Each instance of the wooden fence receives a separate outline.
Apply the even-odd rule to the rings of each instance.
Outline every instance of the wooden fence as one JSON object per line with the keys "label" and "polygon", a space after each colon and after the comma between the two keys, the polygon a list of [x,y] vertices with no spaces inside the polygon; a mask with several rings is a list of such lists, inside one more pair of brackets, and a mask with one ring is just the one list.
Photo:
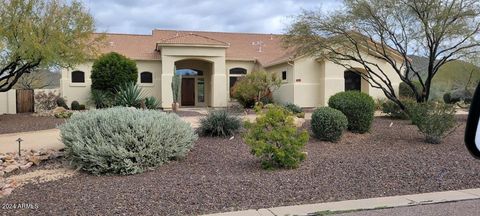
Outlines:
{"label": "wooden fence", "polygon": [[55,94],[60,94],[60,89],[41,89],[29,90],[13,89],[6,92],[0,92],[0,115],[3,114],[29,113],[35,112],[35,94],[38,94],[42,92],[49,93],[51,92]]}

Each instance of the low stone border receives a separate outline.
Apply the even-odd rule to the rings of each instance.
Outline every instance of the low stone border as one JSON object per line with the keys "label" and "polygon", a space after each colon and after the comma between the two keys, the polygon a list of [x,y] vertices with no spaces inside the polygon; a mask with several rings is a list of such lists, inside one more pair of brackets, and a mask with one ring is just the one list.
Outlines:
{"label": "low stone border", "polygon": [[0,153],[0,198],[7,195],[11,194],[14,189],[21,184],[13,178],[7,178],[6,176],[11,173],[18,170],[27,170],[33,166],[37,166],[42,162],[48,160],[55,159],[63,156],[63,152],[55,150],[42,150],[38,151],[32,150],[21,150],[21,156],[18,155],[18,152],[12,153]]}
{"label": "low stone border", "polygon": [[480,188],[475,189],[470,189],[454,191],[449,191],[428,193],[408,195],[384,197],[373,198],[367,199],[351,200],[334,202],[313,204],[290,206],[276,207],[265,209],[239,211],[204,215],[207,216],[269,216],[300,215],[307,215],[320,212],[332,212],[345,211],[366,210],[370,210],[382,208],[387,208],[411,206],[438,203],[459,201],[476,199],[480,199]]}

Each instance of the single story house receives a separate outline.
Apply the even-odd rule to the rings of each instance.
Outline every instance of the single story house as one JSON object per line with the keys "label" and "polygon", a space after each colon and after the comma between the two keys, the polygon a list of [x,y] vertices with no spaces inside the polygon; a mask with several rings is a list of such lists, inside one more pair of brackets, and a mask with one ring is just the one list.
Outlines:
{"label": "single story house", "polygon": [[[274,92],[274,101],[281,103],[293,103],[303,107],[315,107],[327,105],[329,97],[338,92],[349,90],[357,90],[367,93],[376,98],[384,97],[382,90],[373,88],[357,74],[346,70],[341,66],[324,59],[310,56],[294,57],[292,53],[282,47],[282,35],[267,34],[186,31],[164,30],[153,30],[151,35],[115,34],[106,34],[106,46],[101,48],[101,53],[118,52],[136,61],[139,73],[138,83],[149,96],[154,96],[160,101],[163,108],[171,108],[172,100],[171,80],[175,72],[182,73],[181,99],[180,105],[184,107],[226,107],[231,100],[230,95],[230,88],[243,76],[257,70],[264,70],[268,72],[275,73],[283,80],[282,86]],[[93,60],[70,70],[62,70],[61,87],[62,95],[69,101],[76,100],[84,104],[89,99],[91,82],[90,76]],[[401,81],[387,63],[380,60],[372,59],[381,66],[385,65],[385,71],[391,74],[391,79],[394,87],[398,89],[398,85]]]}

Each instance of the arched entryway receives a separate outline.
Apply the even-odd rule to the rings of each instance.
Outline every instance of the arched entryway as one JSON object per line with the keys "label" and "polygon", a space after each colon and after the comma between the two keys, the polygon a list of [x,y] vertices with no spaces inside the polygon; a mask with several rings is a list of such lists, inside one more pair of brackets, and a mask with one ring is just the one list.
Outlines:
{"label": "arched entryway", "polygon": [[180,95],[180,105],[184,107],[193,106],[201,107],[206,106],[210,106],[211,99],[209,95],[211,91],[210,86],[212,73],[213,63],[208,61],[196,59],[186,59],[175,62],[175,73],[182,76]]}

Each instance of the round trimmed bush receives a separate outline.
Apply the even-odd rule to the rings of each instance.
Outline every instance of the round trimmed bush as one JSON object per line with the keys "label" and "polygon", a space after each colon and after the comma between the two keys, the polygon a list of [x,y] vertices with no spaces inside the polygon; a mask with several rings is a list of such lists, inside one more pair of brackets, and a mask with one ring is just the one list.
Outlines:
{"label": "round trimmed bush", "polygon": [[[413,90],[410,87],[407,83],[403,82],[402,81],[399,85],[399,93],[400,97],[407,98],[414,98],[416,97]],[[416,81],[412,81],[412,83],[416,88],[417,92],[421,92],[422,90],[422,86],[420,82]]]}
{"label": "round trimmed bush", "polygon": [[167,162],[172,159],[185,156],[192,147],[197,137],[189,123],[184,122],[176,114],[169,114],[152,110],[140,110],[132,108],[116,107],[114,108],[75,113],[68,122],[60,126],[62,140],[65,145],[66,156],[72,164],[90,173],[98,175],[105,174],[119,174],[124,175],[140,173],[149,168],[155,167]]}
{"label": "round trimmed bush", "polygon": [[71,105],[71,109],[74,110],[81,110],[80,105],[78,101],[72,101]]}
{"label": "round trimmed bush", "polygon": [[454,104],[463,101],[470,103],[473,97],[473,94],[469,91],[465,89],[457,89],[450,92],[445,93],[445,94],[443,97],[445,103],[450,104]]}
{"label": "round trimmed bush", "polygon": [[348,91],[342,92],[336,94],[330,98],[328,103],[329,107],[336,109],[340,111],[347,117],[348,121],[348,130],[349,130],[355,133],[365,133],[369,131],[371,127],[374,117],[375,103],[372,97],[367,94],[361,92],[355,91]]}
{"label": "round trimmed bush", "polygon": [[343,131],[347,129],[348,123],[347,117],[340,111],[329,107],[322,107],[317,109],[312,113],[311,127],[315,137],[321,140],[336,142],[342,137]]}
{"label": "round trimmed bush", "polygon": [[113,52],[100,56],[97,60],[95,60],[92,67],[91,76],[92,83],[91,88],[96,90],[100,90],[113,92],[122,85],[126,83],[136,83],[137,81],[138,71],[136,63],[132,60],[120,54]]}
{"label": "round trimmed bush", "polygon": [[211,112],[205,117],[200,120],[199,134],[203,136],[218,136],[222,137],[231,136],[237,132],[241,127],[241,119],[236,116],[231,115],[225,110],[217,110]]}

